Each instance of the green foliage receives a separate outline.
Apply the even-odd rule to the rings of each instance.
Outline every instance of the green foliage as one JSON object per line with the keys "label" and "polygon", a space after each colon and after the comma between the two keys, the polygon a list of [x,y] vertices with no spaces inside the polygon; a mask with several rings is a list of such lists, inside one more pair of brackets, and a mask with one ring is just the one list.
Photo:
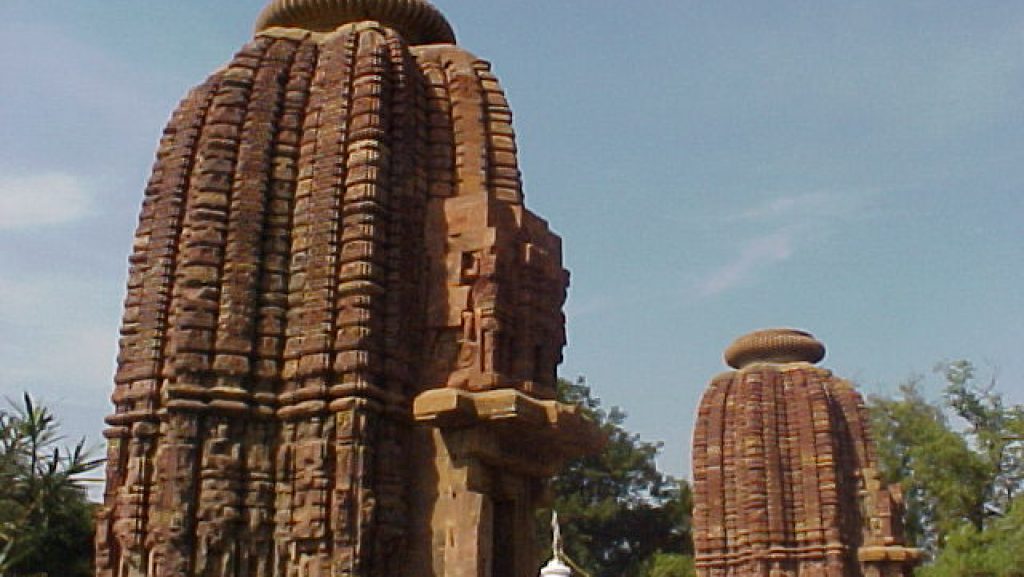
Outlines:
{"label": "green foliage", "polygon": [[642,574],[648,577],[696,577],[696,572],[694,562],[694,558],[690,555],[686,555],[675,553],[665,553],[659,552],[650,558]]}
{"label": "green foliage", "polygon": [[977,383],[974,367],[968,362],[963,360],[939,365],[936,369],[943,374],[948,384],[944,392],[946,403],[967,425],[966,432],[978,456],[984,463],[989,482],[986,488],[986,515],[1002,515],[1008,512],[1011,504],[1024,483],[1024,406],[1006,406],[1001,395],[995,392],[995,379],[984,385]]}
{"label": "green foliage", "polygon": [[887,481],[901,483],[905,493],[908,538],[933,553],[942,548],[947,539],[985,530],[989,520],[1006,513],[1024,478],[1023,450],[1024,414],[1022,407],[1007,407],[992,383],[982,386],[976,381],[974,368],[967,360],[940,364],[936,369],[946,381],[943,405],[927,400],[921,392],[920,378],[904,384],[896,398],[872,397],[869,403],[882,472]]}
{"label": "green foliage", "polygon": [[[562,521],[566,554],[594,577],[618,577],[644,575],[671,577],[687,574],[673,571],[672,559],[692,553],[690,528],[691,494],[688,484],[658,471],[655,460],[661,444],[642,441],[623,427],[626,414],[615,406],[606,412],[583,380],[572,383],[564,380],[559,383],[559,399],[571,403],[580,403],[584,410],[601,428],[608,440],[603,452],[573,461],[554,481],[554,504]],[[549,512],[541,512],[541,519],[549,519]]]}
{"label": "green foliage", "polygon": [[98,467],[103,461],[90,458],[83,439],[70,449],[62,448],[57,420],[48,409],[37,404],[25,393],[22,406],[0,409],[0,577],[17,577],[35,575],[70,577],[86,577],[92,575],[92,508],[77,477]]}
{"label": "green foliage", "polygon": [[903,487],[907,512],[907,536],[914,542],[928,549],[940,546],[945,535],[967,520],[980,527],[984,517],[985,489],[989,479],[985,463],[961,435],[953,430],[941,408],[924,399],[916,380],[900,386],[900,396],[894,399],[875,397],[870,399],[872,426],[884,478],[890,483],[899,482]]}
{"label": "green foliage", "polygon": [[970,524],[964,524],[955,531],[949,534],[944,547],[931,565],[923,567],[917,573],[918,577],[1024,577],[1024,498],[1017,496],[1006,516],[994,518],[982,531]]}

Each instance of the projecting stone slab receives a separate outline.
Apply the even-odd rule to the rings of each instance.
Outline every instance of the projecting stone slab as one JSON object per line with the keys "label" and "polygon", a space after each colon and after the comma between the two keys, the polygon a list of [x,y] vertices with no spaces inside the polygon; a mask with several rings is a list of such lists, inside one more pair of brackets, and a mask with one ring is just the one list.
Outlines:
{"label": "projecting stone slab", "polygon": [[532,446],[535,451],[549,455],[551,469],[556,470],[564,460],[599,450],[605,439],[596,429],[594,423],[585,417],[579,407],[551,400],[539,400],[514,389],[502,389],[477,393],[447,388],[426,391],[415,398],[413,413],[417,421],[448,430],[466,427],[488,427],[512,436],[517,443]]}

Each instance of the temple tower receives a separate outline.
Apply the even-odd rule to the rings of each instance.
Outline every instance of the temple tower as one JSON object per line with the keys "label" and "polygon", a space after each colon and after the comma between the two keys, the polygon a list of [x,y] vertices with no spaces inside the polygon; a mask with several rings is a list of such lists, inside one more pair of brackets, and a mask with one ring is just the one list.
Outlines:
{"label": "temple tower", "polygon": [[908,577],[920,553],[904,546],[902,530],[902,500],[899,487],[882,484],[863,399],[850,383],[833,376],[831,372],[814,365],[824,357],[825,347],[806,332],[780,329],[755,332],[738,339],[725,351],[725,361],[736,370],[714,377],[701,401],[693,439],[694,509],[693,519],[697,570],[700,577]]}
{"label": "temple tower", "polygon": [[545,481],[565,458],[593,447],[594,431],[576,410],[552,400],[565,337],[562,308],[569,276],[561,264],[561,243],[542,219],[525,210],[510,109],[490,65],[455,45],[453,30],[438,10],[423,0],[275,0],[261,13],[254,38],[233,59],[186,96],[165,129],[145,194],[132,254],[108,438],[107,489],[97,528],[98,577],[524,576],[536,572],[532,517]]}

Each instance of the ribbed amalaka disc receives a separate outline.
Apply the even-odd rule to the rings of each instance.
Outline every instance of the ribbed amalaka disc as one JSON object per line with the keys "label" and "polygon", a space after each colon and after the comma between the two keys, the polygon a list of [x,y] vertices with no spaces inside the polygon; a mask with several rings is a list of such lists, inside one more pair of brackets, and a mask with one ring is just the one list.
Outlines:
{"label": "ribbed amalaka disc", "polygon": [[257,32],[274,27],[298,28],[318,32],[329,32],[347,23],[366,21],[377,21],[398,31],[410,45],[433,44],[455,44],[455,35],[449,23],[438,9],[424,0],[273,0],[263,11],[257,21],[256,28]]}
{"label": "ribbed amalaka disc", "polygon": [[776,363],[805,362],[816,363],[825,357],[825,346],[808,333],[793,329],[767,329],[750,333],[735,340],[725,351],[724,358],[729,366],[738,369],[750,364],[759,362]]}

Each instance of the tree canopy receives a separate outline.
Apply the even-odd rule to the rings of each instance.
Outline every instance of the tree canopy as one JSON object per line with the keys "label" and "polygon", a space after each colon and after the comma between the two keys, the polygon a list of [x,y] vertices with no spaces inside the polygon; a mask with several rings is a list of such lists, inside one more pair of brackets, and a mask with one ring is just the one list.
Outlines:
{"label": "tree canopy", "polygon": [[1024,406],[1007,404],[997,391],[995,378],[982,383],[973,364],[963,360],[939,364],[935,369],[945,382],[941,402],[928,400],[922,391],[922,378],[915,378],[901,386],[895,397],[873,396],[868,400],[883,476],[890,482],[902,483],[906,500],[908,538],[931,554],[934,561],[918,570],[920,577],[1022,577],[1024,570],[1024,498],[1019,494],[1024,480]]}
{"label": "tree canopy", "polygon": [[92,575],[92,507],[79,480],[79,476],[98,467],[103,460],[91,458],[83,439],[70,448],[63,448],[58,422],[50,411],[25,394],[21,405],[0,409],[0,577],[46,576],[57,577],[87,577]]}
{"label": "tree canopy", "polygon": [[646,442],[624,428],[626,414],[617,407],[605,410],[586,382],[581,379],[574,383],[563,380],[559,382],[559,396],[564,402],[579,403],[583,409],[601,428],[608,442],[600,453],[575,460],[553,481],[554,505],[564,523],[565,549],[570,558],[593,577],[649,576],[654,577],[685,577],[692,574],[692,545],[690,532],[691,492],[687,483],[664,473],[657,468],[656,457],[662,444]]}
{"label": "tree canopy", "polygon": [[970,524],[963,524],[947,536],[945,546],[938,554],[933,563],[921,568],[918,577],[1024,577],[1024,498],[1016,497],[1005,515],[992,518],[981,530]]}

